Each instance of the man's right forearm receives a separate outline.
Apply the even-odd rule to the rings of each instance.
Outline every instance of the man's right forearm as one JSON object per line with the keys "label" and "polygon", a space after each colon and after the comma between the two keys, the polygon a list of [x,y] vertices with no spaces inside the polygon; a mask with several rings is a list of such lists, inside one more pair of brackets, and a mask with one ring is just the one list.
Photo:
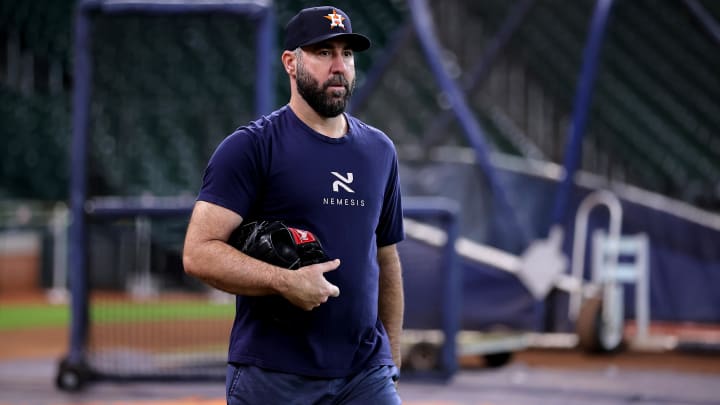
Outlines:
{"label": "man's right forearm", "polygon": [[277,294],[281,295],[294,305],[305,310],[311,310],[326,302],[331,297],[337,297],[340,293],[339,288],[326,280],[323,273],[337,269],[341,262],[337,259],[321,263],[309,265],[293,271],[289,271],[255,259],[233,248],[224,242],[217,240],[211,240],[185,247],[183,258],[186,273],[216,288],[235,295],[257,296],[262,295]]}
{"label": "man's right forearm", "polygon": [[283,269],[255,259],[241,252],[221,240],[204,241],[200,246],[186,247],[183,256],[183,262],[186,273],[201,280],[217,289],[233,294],[255,296],[281,293],[286,287],[287,281]]}

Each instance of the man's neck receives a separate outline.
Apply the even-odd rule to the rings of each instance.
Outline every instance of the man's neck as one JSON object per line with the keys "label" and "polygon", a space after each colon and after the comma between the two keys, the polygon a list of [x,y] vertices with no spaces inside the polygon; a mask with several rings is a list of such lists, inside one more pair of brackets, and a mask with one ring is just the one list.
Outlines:
{"label": "man's neck", "polygon": [[295,100],[291,98],[289,106],[298,118],[315,131],[330,138],[342,138],[347,132],[347,125],[345,115],[341,114],[335,117],[324,117],[320,115],[306,103]]}

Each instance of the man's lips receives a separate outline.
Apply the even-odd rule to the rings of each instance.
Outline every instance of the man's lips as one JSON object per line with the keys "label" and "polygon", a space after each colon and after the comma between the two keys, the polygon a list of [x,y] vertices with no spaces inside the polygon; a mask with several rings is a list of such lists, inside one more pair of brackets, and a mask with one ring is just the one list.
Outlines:
{"label": "man's lips", "polygon": [[330,85],[326,87],[326,90],[330,92],[332,94],[338,96],[345,93],[347,90],[345,86],[341,84],[336,84],[338,85]]}

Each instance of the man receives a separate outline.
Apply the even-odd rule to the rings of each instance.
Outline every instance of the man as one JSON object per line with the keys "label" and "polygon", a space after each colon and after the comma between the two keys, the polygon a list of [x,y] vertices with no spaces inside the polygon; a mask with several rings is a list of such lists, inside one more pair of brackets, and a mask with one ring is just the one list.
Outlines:
{"label": "man", "polygon": [[[280,60],[290,79],[291,95],[288,105],[234,132],[221,143],[210,160],[188,228],[184,248],[184,271],[217,288],[236,295],[236,315],[231,334],[226,385],[229,404],[394,404],[401,403],[394,384],[401,364],[400,345],[403,311],[401,267],[395,244],[404,238],[397,158],[394,146],[384,133],[344,113],[355,84],[354,53],[370,48],[369,38],[353,32],[349,16],[335,7],[316,7],[302,10],[286,25],[285,49]],[[330,260],[291,271],[264,263],[240,252],[226,242],[238,225],[257,220],[282,220],[286,225],[310,231],[321,241]],[[275,296],[302,310],[298,322],[285,324],[262,315],[263,299]]]}

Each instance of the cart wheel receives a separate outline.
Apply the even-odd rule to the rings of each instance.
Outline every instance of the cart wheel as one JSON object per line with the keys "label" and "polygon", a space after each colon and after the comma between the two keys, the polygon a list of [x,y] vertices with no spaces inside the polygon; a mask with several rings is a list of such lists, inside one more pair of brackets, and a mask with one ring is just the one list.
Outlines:
{"label": "cart wheel", "polygon": [[617,351],[622,347],[622,337],[606,336],[611,331],[605,330],[602,317],[603,301],[601,297],[592,297],[584,300],[582,304],[576,325],[576,330],[578,337],[578,345],[584,351],[592,353],[609,353]]}
{"label": "cart wheel", "polygon": [[413,345],[408,352],[402,364],[406,366],[410,369],[418,371],[427,371],[439,368],[440,364],[439,365],[441,346],[428,342],[420,342]]}
{"label": "cart wheel", "polygon": [[55,381],[56,387],[61,390],[75,392],[81,390],[89,379],[90,374],[88,368],[83,365],[79,365],[69,364],[66,359],[61,361]]}
{"label": "cart wheel", "polygon": [[496,353],[491,353],[483,355],[485,362],[486,366],[490,368],[498,368],[503,366],[507,364],[512,360],[513,356],[513,352],[500,352]]}

